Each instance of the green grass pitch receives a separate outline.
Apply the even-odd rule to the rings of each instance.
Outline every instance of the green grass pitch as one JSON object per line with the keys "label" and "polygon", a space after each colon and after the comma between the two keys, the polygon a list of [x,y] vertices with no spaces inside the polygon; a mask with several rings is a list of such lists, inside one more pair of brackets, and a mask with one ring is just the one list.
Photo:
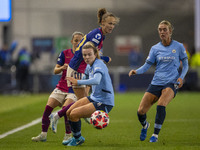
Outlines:
{"label": "green grass pitch", "polygon": [[[167,107],[166,112],[167,110],[166,118],[159,136],[157,143],[149,143],[149,139],[153,132],[154,121],[156,110],[156,105],[153,106],[147,114],[147,118],[151,125],[148,131],[147,139],[141,142],[139,138],[141,126],[137,118],[137,109],[144,92],[133,92],[129,93],[115,94],[115,106],[109,114],[110,118],[110,124],[104,130],[97,130],[82,120],[82,134],[86,140],[83,145],[76,147],[66,147],[61,144],[64,136],[64,122],[63,118],[59,120],[57,134],[52,133],[49,129],[47,140],[46,142],[32,142],[30,137],[38,135],[41,131],[41,123],[35,125],[0,139],[0,150],[44,150],[64,150],[69,149],[92,150],[114,150],[118,149],[123,150],[129,149],[140,150],[169,150],[188,150],[193,149],[197,150],[200,149],[200,92],[179,92],[177,95]],[[0,95],[0,135],[13,129],[26,124],[42,116],[49,94],[40,94],[38,95]]]}

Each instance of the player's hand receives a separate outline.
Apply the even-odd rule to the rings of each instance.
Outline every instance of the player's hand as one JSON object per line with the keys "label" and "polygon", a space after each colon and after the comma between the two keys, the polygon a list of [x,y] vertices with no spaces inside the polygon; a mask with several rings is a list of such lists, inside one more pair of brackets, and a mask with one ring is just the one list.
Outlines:
{"label": "player's hand", "polygon": [[110,63],[112,60],[110,56],[109,59],[108,63]]}
{"label": "player's hand", "polygon": [[72,84],[74,86],[79,85],[77,83],[77,79],[76,79],[72,77],[67,77],[67,81],[68,79]]}
{"label": "player's hand", "polygon": [[62,70],[67,70],[68,64],[65,63],[62,67]]}
{"label": "player's hand", "polygon": [[129,73],[129,77],[133,75],[137,74],[136,70],[131,70]]}
{"label": "player's hand", "polygon": [[183,85],[183,80],[180,78],[178,78],[177,81],[179,83],[178,87],[181,88]]}

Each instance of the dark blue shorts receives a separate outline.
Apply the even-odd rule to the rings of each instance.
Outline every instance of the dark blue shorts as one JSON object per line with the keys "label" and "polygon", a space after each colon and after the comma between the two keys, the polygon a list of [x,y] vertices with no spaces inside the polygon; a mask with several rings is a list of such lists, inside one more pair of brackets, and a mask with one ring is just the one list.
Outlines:
{"label": "dark blue shorts", "polygon": [[178,91],[173,83],[168,83],[170,84],[167,84],[163,86],[158,85],[154,85],[150,84],[147,90],[145,91],[150,93],[154,95],[155,95],[159,98],[161,96],[162,90],[167,88],[167,87],[171,88],[174,92],[174,98],[176,95],[177,91]]}
{"label": "dark blue shorts", "polygon": [[88,97],[87,97],[90,102],[93,103],[93,104],[97,111],[98,110],[102,110],[106,112],[107,113],[109,113],[113,107],[113,106],[100,103],[100,102],[93,101],[90,97],[89,95]]}

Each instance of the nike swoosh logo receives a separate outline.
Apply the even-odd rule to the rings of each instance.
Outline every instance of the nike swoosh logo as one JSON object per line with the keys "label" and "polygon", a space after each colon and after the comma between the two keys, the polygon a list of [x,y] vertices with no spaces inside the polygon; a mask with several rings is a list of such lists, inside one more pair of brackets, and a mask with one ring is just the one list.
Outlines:
{"label": "nike swoosh logo", "polygon": [[78,145],[82,143],[84,142],[81,140],[75,143]]}

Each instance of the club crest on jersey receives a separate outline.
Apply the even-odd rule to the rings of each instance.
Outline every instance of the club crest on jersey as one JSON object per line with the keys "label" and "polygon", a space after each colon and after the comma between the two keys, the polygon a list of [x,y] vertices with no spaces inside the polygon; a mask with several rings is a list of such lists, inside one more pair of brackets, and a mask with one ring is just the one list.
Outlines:
{"label": "club crest on jersey", "polygon": [[174,49],[173,48],[172,53],[176,53],[176,50]]}
{"label": "club crest on jersey", "polygon": [[99,40],[100,38],[101,40],[101,34],[99,33],[98,32],[95,36],[95,38]]}

